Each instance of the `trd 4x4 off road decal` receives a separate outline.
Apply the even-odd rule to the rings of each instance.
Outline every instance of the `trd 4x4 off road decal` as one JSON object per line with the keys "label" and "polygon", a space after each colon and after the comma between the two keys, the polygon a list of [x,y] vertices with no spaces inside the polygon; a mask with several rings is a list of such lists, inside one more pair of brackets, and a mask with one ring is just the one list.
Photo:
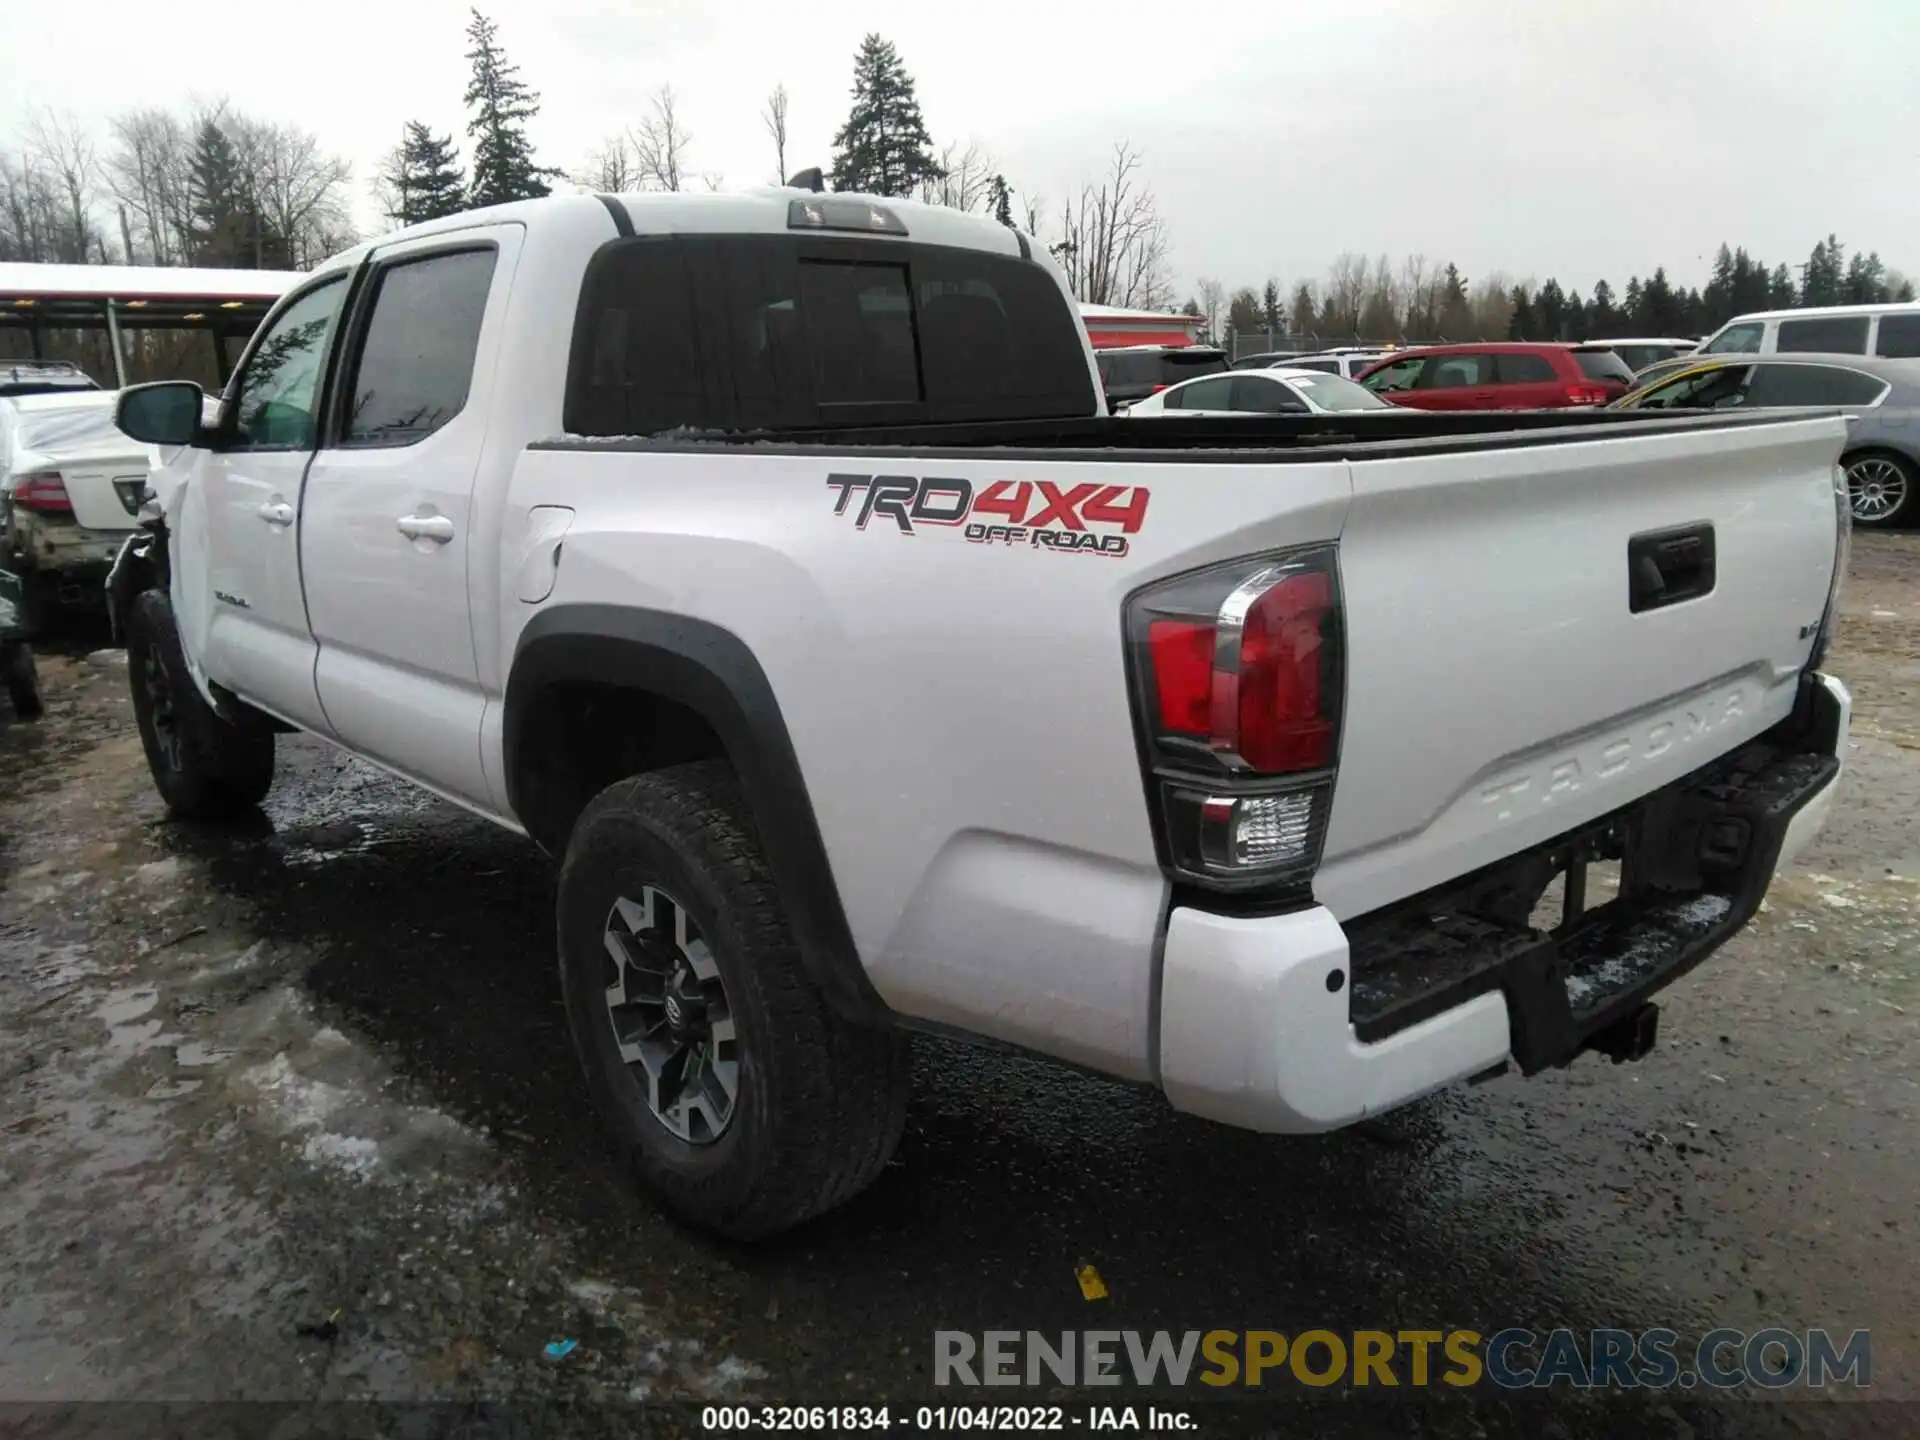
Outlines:
{"label": "trd 4x4 off road decal", "polygon": [[876,519],[892,521],[900,534],[915,535],[918,527],[962,528],[968,542],[1027,546],[1061,552],[1081,552],[1118,557],[1128,554],[1128,537],[1142,529],[1150,494],[1146,487],[1085,483],[1061,486],[1047,481],[993,481],[976,494],[971,481],[953,478],[834,474],[827,478],[828,487],[838,492],[833,513],[845,516],[859,497],[853,523],[863,531]]}

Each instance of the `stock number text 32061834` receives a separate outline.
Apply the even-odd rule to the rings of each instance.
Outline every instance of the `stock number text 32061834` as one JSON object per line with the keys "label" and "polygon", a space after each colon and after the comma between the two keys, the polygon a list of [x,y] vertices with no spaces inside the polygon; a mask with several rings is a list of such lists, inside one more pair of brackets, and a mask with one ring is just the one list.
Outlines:
{"label": "stock number text 32061834", "polygon": [[1062,1431],[1088,1428],[1086,1416],[1076,1416],[1059,1406],[975,1406],[961,1405],[923,1406],[910,1409],[879,1406],[707,1406],[701,1412],[701,1429],[719,1432],[804,1432],[893,1431],[935,1432],[948,1431],[1001,1432],[1018,1431]]}

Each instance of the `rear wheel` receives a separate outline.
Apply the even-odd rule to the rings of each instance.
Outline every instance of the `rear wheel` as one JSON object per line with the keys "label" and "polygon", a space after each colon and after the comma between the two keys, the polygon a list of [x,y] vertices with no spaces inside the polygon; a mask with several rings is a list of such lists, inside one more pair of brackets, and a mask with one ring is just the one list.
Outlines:
{"label": "rear wheel", "polygon": [[0,643],[0,676],[17,717],[23,720],[39,719],[44,712],[34,654],[26,642]]}
{"label": "rear wheel", "polygon": [[831,1010],[806,972],[733,774],[723,762],[699,762],[638,776],[612,785],[588,804],[570,837],[557,900],[561,978],[570,1025],[597,1108],[643,1184],[686,1222],[733,1238],[752,1239],[787,1229],[844,1202],[880,1174],[901,1134],[908,1084],[906,1040],[896,1031],[856,1026]]}
{"label": "rear wheel", "polygon": [[1874,452],[1851,457],[1845,463],[1845,476],[1853,520],[1856,525],[1883,528],[1902,524],[1914,514],[1917,484],[1914,464],[1903,457],[1884,452]]}
{"label": "rear wheel", "polygon": [[160,590],[149,590],[137,597],[128,620],[128,669],[137,724],[155,783],[172,814],[186,819],[225,819],[253,812],[270,788],[274,763],[274,736],[267,724],[250,714],[234,722],[221,717],[207,702],[193,682],[177,633],[168,598]]}

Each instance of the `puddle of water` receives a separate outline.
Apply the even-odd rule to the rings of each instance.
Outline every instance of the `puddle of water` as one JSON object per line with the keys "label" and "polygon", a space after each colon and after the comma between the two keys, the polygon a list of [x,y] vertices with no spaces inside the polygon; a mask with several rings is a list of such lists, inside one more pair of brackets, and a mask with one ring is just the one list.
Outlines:
{"label": "puddle of water", "polygon": [[109,995],[106,1002],[94,1013],[111,1028],[128,1025],[144,1016],[154,1008],[158,1001],[157,987],[141,986],[115,992]]}

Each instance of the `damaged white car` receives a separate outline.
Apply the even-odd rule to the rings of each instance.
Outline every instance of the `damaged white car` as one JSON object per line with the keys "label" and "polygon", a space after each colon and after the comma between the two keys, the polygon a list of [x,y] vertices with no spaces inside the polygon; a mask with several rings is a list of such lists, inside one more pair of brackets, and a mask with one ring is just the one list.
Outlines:
{"label": "damaged white car", "polygon": [[0,398],[0,568],[11,570],[24,581],[28,610],[37,620],[52,606],[95,608],[105,603],[101,586],[120,545],[136,525],[149,474],[148,448],[128,438],[114,425],[115,392],[83,391]]}

